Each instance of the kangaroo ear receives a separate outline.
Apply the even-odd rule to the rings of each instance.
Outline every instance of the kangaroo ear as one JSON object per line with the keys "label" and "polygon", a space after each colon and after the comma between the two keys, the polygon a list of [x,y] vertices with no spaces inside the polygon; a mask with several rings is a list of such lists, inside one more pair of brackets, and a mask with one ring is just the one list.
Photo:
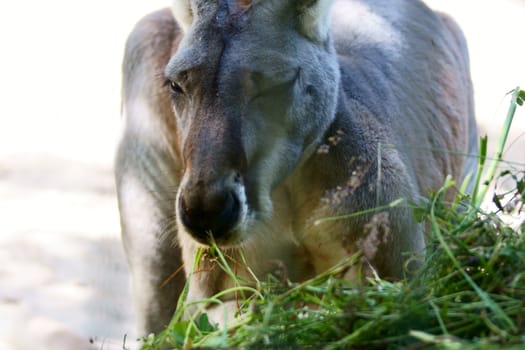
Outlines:
{"label": "kangaroo ear", "polygon": [[329,35],[330,28],[331,10],[334,0],[299,0],[299,19],[300,29],[303,34],[312,40],[318,42],[322,42],[326,41]]}
{"label": "kangaroo ear", "polygon": [[193,21],[193,12],[191,7],[190,0],[173,0],[172,10],[174,17],[184,32],[189,28]]}

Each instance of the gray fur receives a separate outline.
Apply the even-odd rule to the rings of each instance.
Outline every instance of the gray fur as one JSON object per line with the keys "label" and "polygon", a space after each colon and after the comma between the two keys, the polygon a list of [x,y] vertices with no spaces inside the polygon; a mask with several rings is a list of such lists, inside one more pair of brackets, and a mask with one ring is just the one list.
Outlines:
{"label": "gray fur", "polygon": [[[475,162],[442,150],[476,154],[477,142],[467,50],[461,31],[449,17],[435,13],[417,0],[335,0],[329,18],[331,0],[256,0],[249,6],[238,0],[192,0],[175,9],[175,17],[184,22],[182,31],[167,9],[148,16],[137,25],[128,40],[124,63],[123,107],[125,124],[116,164],[116,171],[123,237],[136,289],[136,298],[144,332],[157,332],[168,323],[185,278],[181,275],[162,289],[159,285],[183,263],[186,277],[190,279],[189,300],[208,297],[232,285],[212,261],[203,261],[199,274],[191,273],[196,249],[207,241],[189,228],[181,216],[181,209],[219,217],[224,193],[235,197],[241,206],[237,222],[216,240],[234,258],[242,251],[259,279],[274,271],[276,260],[284,266],[290,279],[300,281],[315,275],[357,251],[371,215],[314,226],[316,219],[361,211],[387,204],[399,198],[416,199],[440,187],[449,174],[459,181],[475,168]],[[424,228],[414,220],[409,208],[388,209],[390,233],[366,263],[384,277],[401,278],[405,273],[406,253],[424,253]],[[207,310],[220,320],[228,309],[217,312],[212,306]],[[181,92],[169,93],[169,82],[176,83]],[[351,270],[345,277],[356,279],[357,270]],[[233,302],[234,295],[224,297],[224,302]],[[378,152],[382,166],[378,172]]]}

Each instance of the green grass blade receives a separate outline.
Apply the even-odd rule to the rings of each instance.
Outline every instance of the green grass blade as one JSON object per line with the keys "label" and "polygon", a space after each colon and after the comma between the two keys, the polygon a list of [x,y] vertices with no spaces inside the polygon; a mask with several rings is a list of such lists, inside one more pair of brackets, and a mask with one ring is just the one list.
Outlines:
{"label": "green grass blade", "polygon": [[523,91],[518,87],[513,90],[510,105],[505,122],[503,126],[499,141],[497,146],[495,155],[492,160],[488,169],[485,181],[480,186],[479,193],[476,197],[475,207],[480,208],[486,194],[495,176],[503,155],[504,150],[517,107],[519,105],[518,101],[522,101],[521,96],[523,95]]}

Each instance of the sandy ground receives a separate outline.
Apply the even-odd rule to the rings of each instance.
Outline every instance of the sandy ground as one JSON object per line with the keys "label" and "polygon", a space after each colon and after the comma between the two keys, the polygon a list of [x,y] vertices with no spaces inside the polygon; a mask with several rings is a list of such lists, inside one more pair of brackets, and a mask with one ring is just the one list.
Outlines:
{"label": "sandy ground", "polygon": [[[134,335],[134,319],[124,256],[120,245],[118,219],[111,166],[119,120],[120,61],[125,37],[136,20],[149,11],[169,4],[168,0],[125,0],[78,2],[59,0],[38,1],[0,2],[0,171],[0,350],[48,349],[58,350],[81,349],[122,349],[124,334],[128,335],[127,345],[132,346]],[[508,106],[505,93],[520,84],[525,87],[525,70],[519,67],[525,60],[525,48],[519,35],[525,14],[525,2],[517,0],[486,1],[428,0],[435,6],[453,15],[462,26],[469,40],[480,130],[488,132],[493,144]],[[525,137],[518,138],[525,130],[524,111],[519,111],[511,139],[518,140],[508,152],[507,159],[525,162]]]}

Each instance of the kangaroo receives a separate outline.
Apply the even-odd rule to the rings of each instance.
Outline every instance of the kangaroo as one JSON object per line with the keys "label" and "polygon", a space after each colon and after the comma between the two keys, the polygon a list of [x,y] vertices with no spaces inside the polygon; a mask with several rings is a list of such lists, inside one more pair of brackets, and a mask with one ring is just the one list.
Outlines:
{"label": "kangaroo", "polygon": [[[384,278],[401,278],[407,273],[407,253],[422,254],[425,248],[424,225],[415,220],[408,206],[387,207],[397,199],[413,200],[441,187],[448,174],[460,181],[475,168],[475,160],[454,154],[476,154],[477,138],[467,46],[460,29],[450,17],[431,10],[419,0],[176,0],[172,7],[147,15],[135,26],[127,41],[123,66],[123,131],[118,149],[115,166],[123,242],[129,264],[141,332],[158,332],[170,322],[185,281],[189,281],[188,301],[210,297],[232,286],[232,280],[204,253],[197,272],[193,272],[197,249],[216,243],[234,261],[243,254],[252,273],[263,280],[280,263],[290,281],[302,281],[324,271],[356,253],[374,215],[369,209],[383,207],[388,221],[382,236],[374,242],[377,252],[367,259],[367,266]],[[223,295],[224,309],[210,304],[206,310],[216,322],[235,313],[235,295]],[[317,220],[364,211],[369,213],[332,221]],[[358,267],[349,269],[344,277],[360,282]],[[239,276],[250,280],[248,271],[238,269]]]}

